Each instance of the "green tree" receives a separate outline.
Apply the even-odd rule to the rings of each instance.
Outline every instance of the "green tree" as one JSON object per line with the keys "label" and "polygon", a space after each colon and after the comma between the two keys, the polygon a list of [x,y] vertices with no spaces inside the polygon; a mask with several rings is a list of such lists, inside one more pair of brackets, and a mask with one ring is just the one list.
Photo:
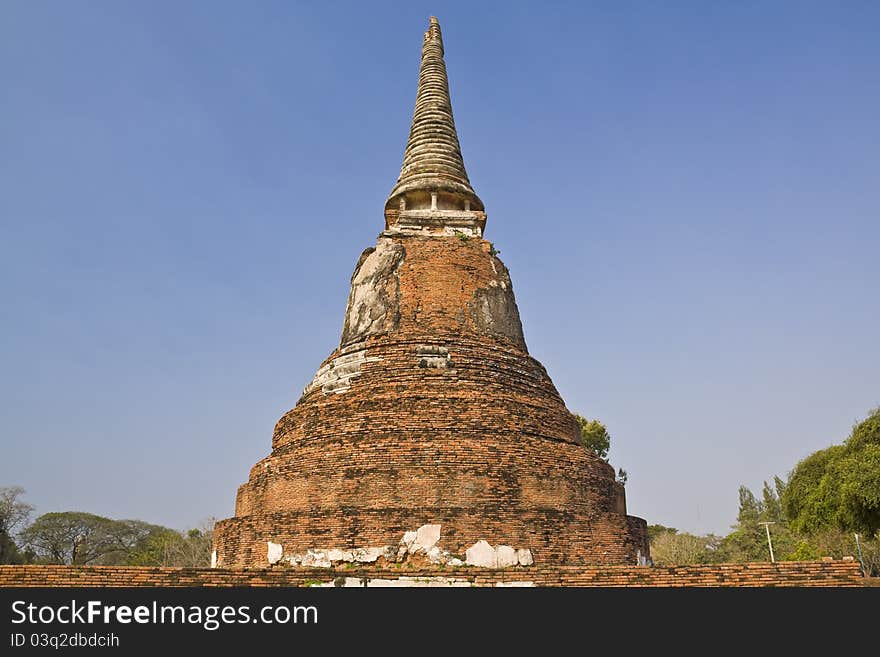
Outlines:
{"label": "green tree", "polygon": [[136,549],[129,553],[127,563],[133,565],[173,566],[186,567],[209,567],[213,545],[213,519],[208,519],[201,527],[182,532],[164,528],[154,533]]}
{"label": "green tree", "polygon": [[213,533],[214,519],[210,518],[199,527],[191,529],[186,533],[185,540],[180,549],[174,556],[178,565],[189,567],[206,567],[210,565],[213,548]]}
{"label": "green tree", "polygon": [[841,445],[835,445],[813,453],[799,463],[790,474],[787,487],[782,496],[782,505],[794,529],[805,534],[813,534],[835,530],[859,532],[870,538],[880,531],[880,408],[872,411],[865,420],[855,425],[848,439]]}
{"label": "green tree", "polygon": [[837,523],[841,529],[863,533],[870,536],[880,532],[880,445],[869,444],[849,454],[836,465],[835,469],[841,481],[839,493],[839,507],[837,515]]}
{"label": "green tree", "polygon": [[774,485],[772,488],[767,481],[763,482],[761,509],[762,520],[780,523],[786,522],[786,517],[783,509],[781,500],[785,490],[786,486],[785,482],[777,476],[774,476]]}
{"label": "green tree", "polygon": [[108,543],[112,548],[99,560],[102,565],[117,565],[130,564],[132,554],[142,550],[151,539],[155,535],[170,531],[164,527],[137,520],[123,519],[125,520],[114,520],[106,527],[106,531]]}
{"label": "green tree", "polygon": [[795,551],[798,539],[789,526],[780,501],[780,494],[786,487],[784,482],[776,476],[774,488],[764,481],[761,501],[757,498],[751,490],[745,486],[739,487],[739,509],[736,523],[729,534],[721,541],[718,555],[721,560],[731,562],[770,561],[770,554],[764,522],[772,523],[769,528],[776,560],[784,560]]}
{"label": "green tree", "polygon": [[52,512],[40,516],[22,532],[23,542],[32,548],[41,562],[60,564],[87,564],[95,561],[115,548],[108,539],[107,530],[112,520],[92,514],[80,512]]}
{"label": "green tree", "polygon": [[597,420],[590,420],[578,414],[574,414],[580,428],[582,443],[586,448],[592,450],[601,458],[607,462],[607,455],[610,448],[611,437],[607,429],[604,424]]}
{"label": "green tree", "polygon": [[760,504],[750,489],[745,486],[740,486],[738,493],[739,497],[739,508],[736,523],[729,534],[725,537],[722,549],[726,561],[740,562],[760,560],[768,560],[766,544],[761,533],[762,528],[759,524],[761,516],[761,508]]}
{"label": "green tree", "polygon": [[24,543],[32,548],[38,559],[43,562],[62,564],[96,564],[111,565],[125,563],[128,554],[148,539],[151,534],[164,528],[135,520],[116,520],[83,512],[54,512],[41,515],[21,535]]}
{"label": "green tree", "polygon": [[704,563],[710,560],[707,548],[710,542],[710,538],[692,535],[688,533],[665,532],[659,534],[651,541],[650,548],[652,561],[659,566],[683,565]]}
{"label": "green tree", "polygon": [[15,533],[20,525],[25,522],[33,510],[33,506],[22,501],[21,498],[26,491],[18,486],[0,487],[0,564],[16,564],[23,563],[25,559],[14,539]]}
{"label": "green tree", "polygon": [[4,532],[0,532],[0,565],[21,564],[26,562],[25,556],[21,553],[16,544],[8,534]]}
{"label": "green tree", "polygon": [[766,531],[762,523],[768,522],[776,560],[810,560],[828,556],[836,558],[856,556],[857,552],[854,533],[860,533],[861,551],[866,572],[880,574],[880,409],[874,409],[865,420],[856,424],[846,442],[815,452],[797,464],[786,482],[776,476],[772,486],[765,481],[760,500],[745,486],[740,487],[738,519],[732,530],[721,542],[717,555],[723,561],[760,561],[769,559]]}
{"label": "green tree", "polygon": [[82,512],[44,513],[22,532],[22,540],[34,553],[36,560],[43,563],[89,565],[143,565],[205,567],[209,565],[213,539],[213,519],[196,528],[183,533],[165,527],[131,519],[117,520]]}
{"label": "green tree", "polygon": [[658,524],[647,525],[647,532],[649,541],[652,541],[659,536],[666,533],[676,534],[679,531],[675,528],[669,527]]}
{"label": "green tree", "polygon": [[153,566],[166,566],[179,565],[174,557],[182,549],[180,545],[186,540],[180,532],[165,528],[161,531],[158,531],[149,536],[145,541],[127,555],[126,565]]}

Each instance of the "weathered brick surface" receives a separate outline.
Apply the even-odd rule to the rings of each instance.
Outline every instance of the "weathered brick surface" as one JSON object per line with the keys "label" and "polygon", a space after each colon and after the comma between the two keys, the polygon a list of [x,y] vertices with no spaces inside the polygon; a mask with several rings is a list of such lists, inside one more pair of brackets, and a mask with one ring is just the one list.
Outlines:
{"label": "weathered brick surface", "polygon": [[[507,270],[482,239],[397,235],[380,238],[379,250],[362,258],[359,267],[374,267],[368,283],[380,298],[383,313],[374,321],[363,322],[365,310],[352,307],[365,295],[352,292],[344,343],[323,363],[326,367],[346,355],[345,367],[358,370],[340,394],[313,385],[275,427],[272,454],[255,465],[236,498],[236,517],[220,522],[215,530],[218,564],[229,567],[266,566],[267,541],[283,544],[285,552],[397,544],[404,532],[428,523],[442,524],[441,548],[458,554],[479,540],[531,549],[538,563],[636,563],[638,553],[648,555],[644,521],[626,516],[622,487],[615,482],[613,468],[581,446],[578,426],[543,367],[527,353]],[[353,281],[363,279],[356,270]]]}
{"label": "weathered brick surface", "polygon": [[595,567],[573,566],[542,566],[492,570],[474,568],[438,569],[402,569],[377,567],[339,570],[282,568],[241,570],[141,567],[37,566],[0,566],[0,587],[151,587],[162,586],[185,587],[277,587],[306,586],[333,581],[337,578],[396,579],[403,577],[438,577],[464,579],[476,586],[491,586],[507,582],[531,582],[538,586],[603,587],[852,587],[863,585],[858,563],[849,561],[732,564],[672,567],[668,568],[616,566]]}

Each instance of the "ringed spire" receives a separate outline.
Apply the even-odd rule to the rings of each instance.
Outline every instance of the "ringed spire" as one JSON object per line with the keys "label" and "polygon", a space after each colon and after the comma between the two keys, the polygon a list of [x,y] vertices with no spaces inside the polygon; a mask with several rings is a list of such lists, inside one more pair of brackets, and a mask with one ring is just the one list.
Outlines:
{"label": "ringed spire", "polygon": [[426,209],[483,211],[483,204],[472,188],[464,164],[451,106],[441,29],[437,18],[432,16],[427,30],[424,34],[418,87],[412,123],[399,177],[386,202],[386,210]]}

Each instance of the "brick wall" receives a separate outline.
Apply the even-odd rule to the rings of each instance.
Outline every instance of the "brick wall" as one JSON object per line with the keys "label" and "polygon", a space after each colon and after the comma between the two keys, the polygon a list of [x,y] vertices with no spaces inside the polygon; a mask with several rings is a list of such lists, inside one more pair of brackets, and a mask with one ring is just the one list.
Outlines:
{"label": "brick wall", "polygon": [[276,568],[270,569],[207,569],[94,566],[0,566],[0,587],[141,587],[162,586],[185,587],[215,586],[220,587],[244,586],[257,587],[304,586],[333,582],[337,578],[377,580],[396,580],[402,577],[429,577],[462,579],[476,586],[494,586],[499,583],[530,582],[538,586],[608,587],[728,587],[859,586],[864,583],[857,561],[829,561],[732,564],[670,567],[634,567],[622,566],[588,567],[562,566],[522,567],[498,570],[472,568],[440,569],[403,569],[368,567],[348,570]]}

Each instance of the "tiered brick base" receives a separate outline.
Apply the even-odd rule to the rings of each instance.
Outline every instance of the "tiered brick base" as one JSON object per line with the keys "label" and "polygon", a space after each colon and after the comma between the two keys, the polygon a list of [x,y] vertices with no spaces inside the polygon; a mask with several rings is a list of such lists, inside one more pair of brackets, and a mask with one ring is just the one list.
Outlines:
{"label": "tiered brick base", "polygon": [[330,355],[296,405],[276,423],[271,455],[257,463],[237,493],[235,517],[219,522],[214,532],[218,567],[266,567],[268,541],[282,545],[286,554],[317,550],[366,548],[397,545],[405,532],[426,524],[441,524],[440,548],[458,556],[479,540],[531,550],[537,564],[637,564],[639,556],[648,556],[645,521],[626,515],[625,496],[612,467],[581,445],[579,429],[543,366],[528,354],[508,273],[487,242],[478,238],[396,234],[383,233],[375,249],[366,250],[355,270],[340,348]]}
{"label": "tiered brick base", "polygon": [[310,586],[348,579],[361,578],[366,583],[377,580],[397,580],[402,577],[464,579],[476,586],[494,586],[500,583],[529,582],[537,586],[606,587],[744,587],[819,586],[850,587],[863,585],[858,563],[850,561],[820,561],[686,566],[665,568],[612,566],[596,567],[550,566],[493,570],[470,568],[419,570],[367,568],[334,572],[327,569],[252,569],[246,570],[131,567],[0,566],[0,587],[153,587],[157,586],[194,587],[206,586],[221,587],[243,586],[258,587]]}

